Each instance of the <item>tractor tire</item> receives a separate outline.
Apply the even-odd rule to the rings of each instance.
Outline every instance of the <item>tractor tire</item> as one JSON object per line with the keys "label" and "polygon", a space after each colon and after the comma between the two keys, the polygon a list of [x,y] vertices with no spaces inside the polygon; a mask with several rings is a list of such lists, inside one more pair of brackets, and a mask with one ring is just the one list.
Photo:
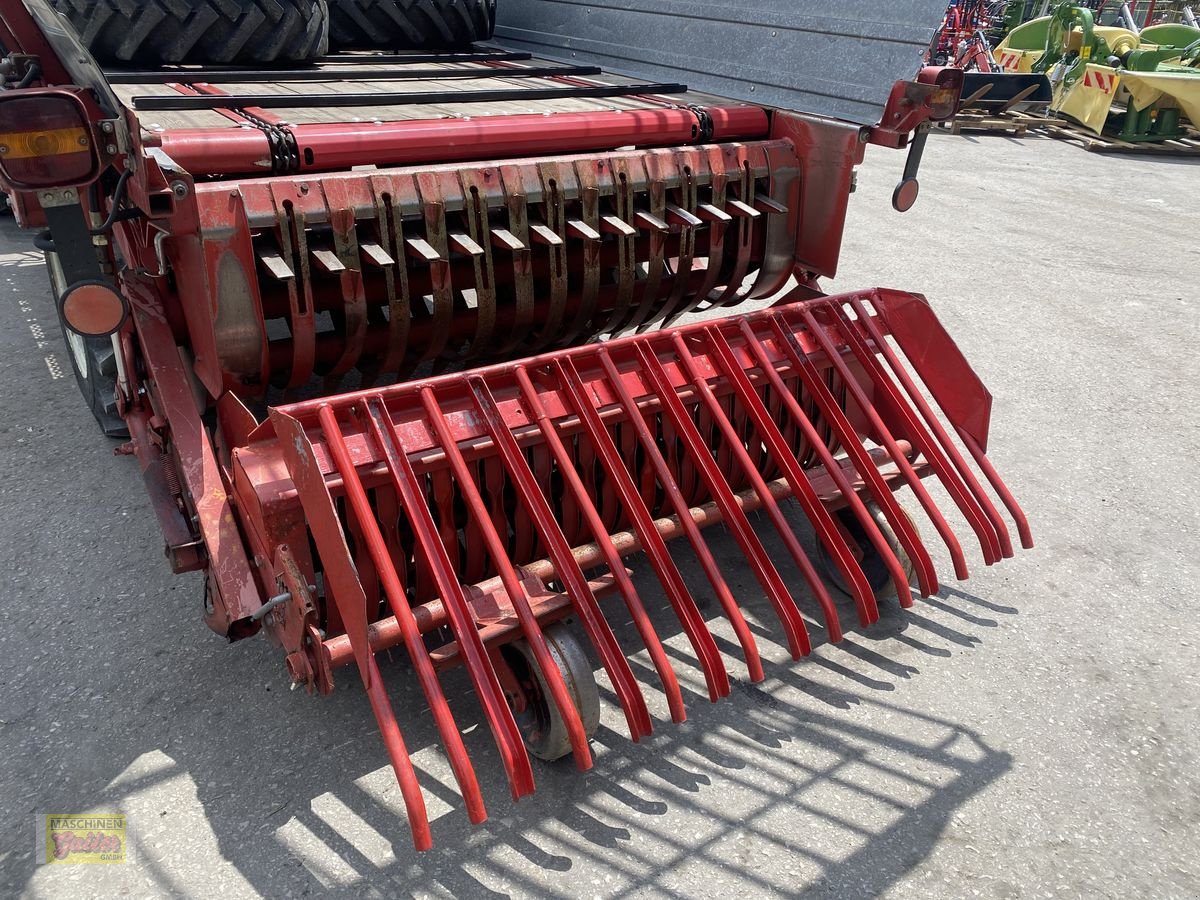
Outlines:
{"label": "tractor tire", "polygon": [[495,22],[495,0],[330,0],[330,43],[336,49],[357,49],[432,50],[465,48],[477,41],[489,40],[493,35]]}
{"label": "tractor tire", "polygon": [[328,51],[328,8],[326,0],[52,0],[56,9],[78,32],[83,42],[100,63],[119,65],[222,64],[307,63]]}
{"label": "tractor tire", "polygon": [[[128,439],[129,431],[118,411],[116,397],[118,372],[116,355],[111,338],[92,338],[80,336],[67,327],[60,317],[59,323],[77,385],[84,400],[103,433],[110,438]],[[45,252],[45,259],[55,303],[65,288],[56,253]]]}

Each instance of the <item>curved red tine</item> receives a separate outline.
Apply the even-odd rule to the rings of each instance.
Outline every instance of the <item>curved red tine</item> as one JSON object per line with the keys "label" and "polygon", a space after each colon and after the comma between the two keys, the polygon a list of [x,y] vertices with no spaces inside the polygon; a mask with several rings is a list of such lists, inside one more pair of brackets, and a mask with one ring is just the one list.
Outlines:
{"label": "curved red tine", "polygon": [[665,542],[655,526],[651,512],[645,505],[616,445],[593,405],[587,399],[583,381],[572,360],[567,358],[556,365],[560,384],[592,439],[608,478],[621,501],[648,557],[689,639],[703,670],[711,702],[730,693],[728,676],[716,645],[672,558]]}
{"label": "curved red tine", "polygon": [[673,721],[681,722],[686,720],[686,712],[677,679],[659,639],[620,557],[609,538],[609,533],[594,505],[590,502],[585,485],[576,470],[574,461],[564,445],[524,367],[518,366],[514,373],[528,412],[534,419],[547,445],[558,464],[561,476],[568,493],[575,496],[580,512],[603,555],[617,586],[662,683]]}
{"label": "curved red tine", "polygon": [[[709,408],[729,450],[763,503],[763,507],[800,570],[804,579],[823,612],[830,641],[835,643],[841,640],[843,635],[837,611],[819,575],[801,546],[797,537],[742,442],[741,436],[730,421],[702,373],[698,370],[695,359],[682,336],[675,333],[672,340],[676,354],[705,405]],[[799,481],[811,488],[802,472]],[[751,388],[754,398],[761,406],[761,400]],[[706,330],[706,335],[711,339],[711,333]],[[823,511],[819,502],[815,505]]]}
{"label": "curved red tine", "polygon": [[1014,554],[1009,532],[999,513],[930,406],[898,358],[879,327],[875,316],[870,316],[858,297],[850,297],[850,303],[899,382],[903,387],[937,439],[957,471],[974,495],[994,528],[1000,545],[1000,553],[1005,558],[1011,558]]}
{"label": "curved red tine", "polygon": [[945,543],[953,561],[956,577],[964,581],[969,575],[962,548],[938,507],[898,446],[859,382],[854,377],[825,328],[807,308],[800,312],[807,328],[823,349],[831,363],[841,376],[847,388],[880,437],[911,488]]}
{"label": "curved red tine", "polygon": [[[302,424],[295,418],[271,409],[270,416],[282,449],[286,466],[293,479],[325,570],[327,590],[342,619],[348,623],[346,630],[352,649],[405,804],[415,847],[418,851],[430,849],[432,842],[424,799],[369,642],[366,617],[366,598],[354,569],[338,515]],[[487,818],[476,786],[479,816],[471,821],[478,823]],[[464,751],[463,759],[472,784],[474,777]]]}
{"label": "curved red tine", "polygon": [[592,767],[592,759],[585,730],[559,669],[552,658],[536,616],[530,607],[519,577],[507,554],[507,547],[492,523],[487,508],[455,439],[450,431],[432,388],[425,387],[419,392],[428,419],[447,457],[464,500],[477,524],[479,534],[507,592],[523,632],[563,719],[566,724],[577,766],[582,772]]}
{"label": "curved red tine", "polygon": [[[723,335],[714,327],[704,331],[711,351],[710,360],[715,361],[725,373],[757,427],[757,431],[791,485],[793,492],[831,556],[835,560],[853,591],[862,624],[871,624],[880,618],[873,592],[860,565],[856,561],[832,516],[820,499],[785,438],[747,374],[735,358]],[[835,642],[841,638],[840,626],[836,639],[831,631],[830,640]]]}
{"label": "curved red tine", "polygon": [[461,652],[461,656],[490,726],[507,773],[514,801],[534,791],[534,780],[528,753],[491,661],[483,644],[463,587],[457,576],[450,555],[445,546],[407,454],[398,442],[394,424],[381,395],[366,398],[366,411],[361,417],[382,453],[393,484],[417,540],[422,549]]}
{"label": "curved red tine", "polygon": [[676,428],[710,493],[721,509],[727,526],[731,529],[777,613],[787,638],[792,658],[797,659],[812,652],[808,633],[795,602],[745,514],[738,504],[728,483],[716,465],[706,443],[676,392],[654,351],[640,343],[636,348],[642,369],[662,403],[662,410]]}
{"label": "curved red tine", "polygon": [[[877,351],[872,351],[854,321],[849,318],[840,304],[830,303],[825,306],[843,324],[839,330],[847,339],[853,353],[860,359],[873,381],[884,388],[897,411],[902,416],[914,442],[929,461],[938,477],[977,535],[986,564],[990,566],[1002,558],[1002,545],[992,519],[981,506],[979,498],[961,476],[961,468],[949,463],[941,443],[926,429],[905,399],[904,394],[879,361],[878,353],[891,351],[885,340]],[[996,522],[1000,518],[993,510]],[[987,503],[985,495],[982,502]]]}
{"label": "curved red tine", "polygon": [[372,655],[369,661],[370,676],[366,692],[395,772],[409,819],[415,849],[422,851],[432,849],[432,839],[425,802],[399,727],[388,699],[376,661]]}
{"label": "curved red tine", "polygon": [[1023,548],[1031,550],[1034,546],[1034,542],[1028,521],[1023,511],[1007,486],[1001,478],[975,438],[964,429],[957,429],[961,439],[995,491],[1001,498],[1016,524]]}
{"label": "curved red tine", "polygon": [[[403,632],[406,646],[432,712],[457,781],[462,792],[470,820],[476,824],[487,819],[487,814],[475,774],[412,613],[366,494],[344,441],[333,409],[327,404],[320,407],[318,415],[332,460],[342,476],[348,504],[361,526],[387,598]],[[311,530],[314,521],[306,506]],[[284,439],[285,453],[289,442]]]}
{"label": "curved red tine", "polygon": [[629,727],[631,739],[636,742],[652,733],[650,716],[633,673],[597,603],[545,496],[542,492],[515,438],[505,423],[490,389],[484,380],[476,376],[468,380],[482,422],[495,444],[513,481],[514,486],[536,524],[549,556],[584,627],[596,650],[618,696]]}
{"label": "curved red tine", "polygon": [[692,518],[689,506],[640,410],[625,386],[606,349],[600,348],[598,355],[608,383],[614,392],[627,418],[642,445],[650,469],[656,477],[680,522],[706,577],[712,586],[724,613],[735,633],[742,648],[751,682],[761,682],[765,677],[758,648],[746,622],[699,529]]}
{"label": "curved red tine", "polygon": [[[873,496],[914,565],[920,590],[923,596],[931,596],[938,591],[938,582],[932,561],[913,524],[905,514],[859,439],[853,426],[826,383],[792,333],[783,323],[782,317],[772,317],[769,321],[778,348],[793,363],[801,380],[817,407],[830,433],[829,441],[817,441],[821,446],[828,446],[835,432],[841,444],[855,465],[859,474],[871,488]],[[906,606],[911,606],[911,597],[901,592],[901,602]]]}
{"label": "curved red tine", "polygon": [[[902,566],[871,515],[843,472],[842,468],[819,435],[814,425],[771,362],[749,323],[743,319],[738,323],[746,345],[790,415],[792,423],[798,428],[833,480],[886,566],[894,582],[900,603],[911,606],[911,589]],[[837,536],[838,541],[843,541],[839,532]]]}

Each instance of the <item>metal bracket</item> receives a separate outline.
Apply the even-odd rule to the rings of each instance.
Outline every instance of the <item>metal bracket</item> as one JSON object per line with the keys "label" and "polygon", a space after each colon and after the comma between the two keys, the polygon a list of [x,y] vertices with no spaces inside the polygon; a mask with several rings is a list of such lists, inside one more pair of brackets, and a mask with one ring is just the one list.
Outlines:
{"label": "metal bracket", "polygon": [[892,205],[899,212],[908,212],[914,205],[919,195],[920,187],[917,177],[931,126],[924,122],[916,131],[910,144],[910,148],[903,175],[893,194]]}

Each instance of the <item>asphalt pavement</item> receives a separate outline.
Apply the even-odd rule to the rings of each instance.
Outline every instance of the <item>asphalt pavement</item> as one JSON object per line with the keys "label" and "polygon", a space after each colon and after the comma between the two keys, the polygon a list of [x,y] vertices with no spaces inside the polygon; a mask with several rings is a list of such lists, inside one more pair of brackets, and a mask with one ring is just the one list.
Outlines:
{"label": "asphalt pavement", "polygon": [[[328,699],[290,690],[281,656],[262,638],[229,646],[202,625],[200,578],[170,576],[136,465],[97,432],[75,389],[39,256],[9,218],[0,223],[0,789],[0,896],[550,896],[554,897],[739,896],[994,898],[1200,897],[1200,634],[1194,626],[1200,578],[1200,212],[1200,165],[1185,160],[1103,157],[1051,140],[935,136],[926,155],[920,204],[904,217],[888,207],[904,156],[872,148],[852,204],[838,289],[883,285],[925,293],[995,397],[990,455],[1030,514],[1038,548],[989,569],[971,555],[972,578],[831,645],[813,617],[814,654],[792,664],[765,602],[730,540],[715,541],[754,620],[768,679],[753,686],[696,573],[689,571],[736,681],[732,697],[711,706],[685,640],[658,612],[690,706],[688,722],[672,726],[645,654],[626,643],[657,723],[651,738],[631,744],[607,687],[593,770],[581,775],[568,763],[537,767],[538,793],[513,804],[494,748],[461,672],[447,682],[490,809],[487,824],[471,826],[403,654],[382,664],[430,805],[435,849],[417,855],[364,693],[348,672]],[[133,861],[109,866],[38,866],[34,839],[39,813],[125,813]]]}

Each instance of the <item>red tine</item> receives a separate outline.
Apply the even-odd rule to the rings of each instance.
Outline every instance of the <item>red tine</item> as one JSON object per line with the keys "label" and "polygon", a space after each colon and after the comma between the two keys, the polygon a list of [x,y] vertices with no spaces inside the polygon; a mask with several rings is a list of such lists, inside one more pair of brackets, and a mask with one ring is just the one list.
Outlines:
{"label": "red tine", "polygon": [[832,516],[818,497],[809,479],[746,373],[735,358],[723,335],[714,328],[705,332],[712,352],[709,360],[715,360],[725,372],[758,428],[758,433],[783,471],[797,498],[830,554],[837,562],[845,577],[848,585],[852,586],[861,622],[865,625],[878,620],[879,614],[873,591],[864,573],[840,533]]}
{"label": "red tine", "polygon": [[[806,443],[816,454],[861,524],[876,550],[884,561],[895,584],[898,598],[903,605],[911,605],[911,589],[901,564],[859,496],[852,486],[809,417],[768,358],[764,349],[748,322],[740,321],[739,326],[747,347],[772,386],[775,396],[780,397],[791,417],[791,421],[803,433]],[[843,541],[838,532],[838,541]]]}
{"label": "red tine", "polygon": [[965,445],[993,488],[1001,498],[1017,526],[1023,549],[1031,549],[1035,546],[1029,524],[1023,511],[1007,486],[1002,480],[976,439],[964,429],[958,429],[959,434]]}
{"label": "red tine", "polygon": [[[921,593],[925,596],[930,596],[938,591],[938,583],[932,562],[913,525],[903,511],[856,434],[855,430],[820,374],[781,317],[770,318],[770,324],[778,347],[796,367],[802,382],[818,408],[830,434],[829,438],[818,443],[827,447],[835,431],[840,442],[855,465],[859,474],[871,487],[873,495],[909,556],[913,560]],[[901,601],[906,599],[902,592]]]}
{"label": "red tine", "polygon": [[809,309],[805,308],[800,311],[807,328],[825,352],[830,362],[842,377],[848,389],[880,437],[910,486],[946,544],[954,564],[956,576],[959,580],[965,580],[969,575],[962,549],[956,537],[932,498],[897,445],[862,386],[854,377],[825,328],[815,317]]}
{"label": "red tine", "polygon": [[[318,415],[331,457],[343,479],[347,500],[362,529],[390,605],[404,633],[406,645],[441,735],[453,770],[463,795],[471,822],[483,822],[487,815],[474,771],[411,612],[393,563],[387,554],[385,543],[363,487],[345,444],[333,410],[329,405],[321,405]],[[363,642],[367,641],[364,624]],[[354,636],[347,626],[347,634]],[[309,514],[311,529],[313,517]]]}
{"label": "red tine", "polygon": [[812,651],[809,636],[796,604],[745,514],[738,504],[729,485],[713,459],[706,443],[676,392],[655,353],[641,343],[636,348],[642,369],[662,403],[663,412],[671,421],[688,448],[689,454],[712,495],[722,510],[726,524],[731,529],[776,610],[787,637],[790,651],[795,660]]}
{"label": "red tine", "polygon": [[[383,684],[377,663],[372,655],[369,661],[369,681],[367,685],[368,698],[398,780],[410,824],[415,849],[419,851],[429,850],[432,846],[432,839],[427,812],[422,793],[397,721]],[[471,816],[471,821],[477,824],[487,818],[485,812],[479,820]]]}
{"label": "red tine", "polygon": [[928,460],[949,494],[967,519],[979,539],[986,565],[990,565],[1001,560],[1002,547],[994,526],[974,495],[948,462],[938,442],[921,423],[905,400],[901,391],[880,363],[877,353],[891,350],[885,341],[875,352],[870,348],[855,324],[838,304],[830,303],[827,308],[841,324],[839,331],[847,340],[854,354],[863,364],[869,378],[886,392],[901,417],[914,442]]}
{"label": "red tine", "polygon": [[432,388],[426,387],[421,390],[421,398],[429,423],[434,430],[451,466],[466,504],[469,508],[483,542],[508,594],[527,641],[532,650],[567,727],[577,766],[581,771],[591,768],[592,759],[585,730],[559,669],[552,659],[536,617],[529,605],[519,577],[508,556],[506,546],[491,521],[487,508],[458,446],[446,423]]}
{"label": "red tine", "polygon": [[535,420],[551,452],[557,461],[561,475],[570,495],[575,497],[581,514],[605,558],[611,573],[662,682],[673,720],[679,722],[686,720],[686,712],[678,682],[664,650],[619,555],[609,539],[609,534],[596,508],[590,500],[585,486],[575,467],[575,463],[562,441],[524,367],[518,366],[515,370],[516,379],[529,412]]}
{"label": "red tine", "polygon": [[453,563],[435,523],[425,496],[418,488],[418,480],[405,452],[398,442],[394,424],[381,396],[367,397],[365,413],[361,417],[382,452],[393,483],[411,527],[424,554],[461,651],[461,656],[490,725],[508,776],[514,800],[534,791],[534,781],[529,757],[494,668],[484,647],[462,585],[458,579]]}
{"label": "red tine", "polygon": [[917,387],[882,333],[875,316],[870,316],[858,297],[851,297],[850,303],[898,380],[944,449],[957,471],[974,495],[990,521],[999,540],[1001,554],[1005,558],[1011,558],[1014,554],[1008,529],[973,472],[960,453],[938,418]]}
{"label": "red tine", "polygon": [[650,471],[656,476],[684,530],[706,576],[712,586],[720,604],[736,635],[743,650],[749,676],[753,682],[761,682],[765,678],[757,646],[729,588],[690,513],[690,508],[641,412],[630,395],[607,351],[601,347],[598,354],[609,385],[616,395],[645,452]]}
{"label": "red tine", "polygon": [[592,404],[587,399],[583,381],[573,362],[568,358],[556,367],[560,382],[591,438],[615,492],[620,498],[647,555],[690,641],[704,672],[710,698],[713,702],[730,693],[728,676],[715,643],[664,541],[654,525],[651,512],[645,505],[616,445]]}
{"label": "red tine", "polygon": [[[742,442],[742,438],[729,420],[702,373],[698,370],[695,359],[681,336],[677,334],[673,338],[674,349],[705,405],[709,408],[729,450],[762,500],[764,509],[800,570],[813,595],[823,610],[830,642],[839,642],[843,635],[837,611],[827,590],[773,496]],[[801,473],[799,481],[811,488],[807,483],[807,477]],[[751,388],[754,399],[761,405],[761,401]],[[824,511],[818,501],[815,506]]]}
{"label": "red tine", "polygon": [[[273,409],[270,416],[283,450],[285,462],[295,484],[312,534],[325,569],[327,591],[345,621],[357,664],[405,803],[416,850],[430,850],[432,841],[424,799],[373,654],[369,645],[366,616],[366,599],[350,558],[346,541],[335,507],[315,458],[312,447],[299,420]],[[480,816],[474,823],[487,818],[479,799]],[[468,760],[466,769],[473,779]]]}
{"label": "red tine", "polygon": [[477,376],[468,380],[483,424],[489,432],[530,515],[534,519],[550,558],[608,674],[622,706],[633,742],[651,733],[651,721],[635,677],[597,603],[545,496],[542,492],[519,446],[504,420],[489,387],[483,379]]}

